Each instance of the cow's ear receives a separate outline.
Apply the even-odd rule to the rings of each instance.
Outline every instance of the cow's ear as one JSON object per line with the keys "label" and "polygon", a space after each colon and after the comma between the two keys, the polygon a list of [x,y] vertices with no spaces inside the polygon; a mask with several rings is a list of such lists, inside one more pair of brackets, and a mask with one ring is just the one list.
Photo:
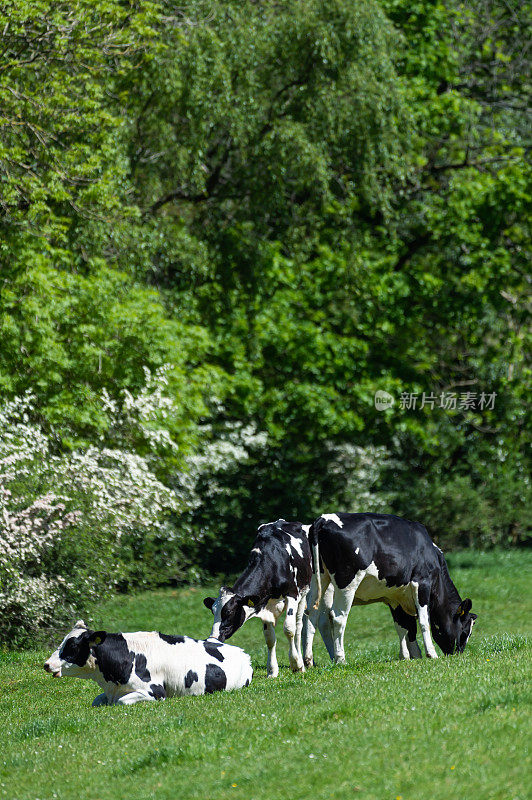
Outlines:
{"label": "cow's ear", "polygon": [[252,597],[246,597],[244,601],[245,605],[246,605],[251,608],[253,608],[255,607],[255,603]]}
{"label": "cow's ear", "polygon": [[208,597],[204,598],[203,602],[206,608],[210,610],[212,610],[213,605],[215,601],[215,598],[211,597]]}
{"label": "cow's ear", "polygon": [[467,598],[460,603],[456,613],[458,617],[462,617],[470,611],[472,607],[472,603],[471,599]]}
{"label": "cow's ear", "polygon": [[99,631],[91,632],[89,638],[89,647],[93,647],[102,644],[105,640],[107,636],[107,632],[102,630]]}

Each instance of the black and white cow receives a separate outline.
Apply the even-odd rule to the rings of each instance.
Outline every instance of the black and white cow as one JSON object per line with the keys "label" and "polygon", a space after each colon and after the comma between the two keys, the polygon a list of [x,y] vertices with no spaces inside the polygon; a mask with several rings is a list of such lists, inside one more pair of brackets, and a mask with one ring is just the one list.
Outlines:
{"label": "black and white cow", "polygon": [[68,676],[91,679],[97,682],[104,691],[93,700],[92,706],[121,704],[128,705],[141,701],[161,700],[171,696],[198,695],[217,691],[238,689],[250,685],[253,673],[249,655],[239,648],[209,639],[204,641],[182,636],[167,635],[156,632],[114,633],[89,630],[81,619],[44,664],[44,669],[55,677]]}
{"label": "black and white cow", "polygon": [[422,657],[416,638],[418,618],[420,624],[426,655],[431,658],[438,658],[430,633],[445,654],[464,651],[477,615],[471,613],[471,599],[462,600],[450,577],[442,551],[434,544],[424,526],[392,515],[372,513],[323,514],[311,525],[308,539],[314,546],[318,545],[323,594],[316,610],[320,590],[314,577],[308,599],[308,612],[305,616],[303,633],[305,662],[306,666],[313,664],[312,645],[317,622],[331,659],[338,663],[345,662],[344,631],[351,606],[382,602],[389,605],[400,641],[400,657],[405,659]]}
{"label": "black and white cow", "polygon": [[297,522],[290,522],[281,519],[260,526],[246,568],[232,588],[222,586],[217,598],[205,597],[204,604],[215,614],[211,635],[223,642],[231,636],[250,618],[257,617],[263,621],[264,634],[268,650],[267,671],[268,677],[276,677],[278,673],[275,627],[278,618],[286,608],[284,632],[288,639],[290,668],[295,672],[304,672],[304,667],[301,650],[301,638],[302,620],[312,575],[311,553],[307,536],[309,527]]}

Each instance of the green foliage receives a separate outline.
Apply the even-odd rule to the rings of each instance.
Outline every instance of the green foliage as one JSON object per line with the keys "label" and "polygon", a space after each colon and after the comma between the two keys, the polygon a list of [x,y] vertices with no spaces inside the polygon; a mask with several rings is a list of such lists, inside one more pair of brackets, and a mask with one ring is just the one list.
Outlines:
{"label": "green foliage", "polygon": [[[399,101],[397,82],[389,53],[396,41],[395,33],[376,2],[316,2],[255,3],[248,0],[239,4],[189,2],[192,25],[167,31],[164,49],[154,58],[139,84],[139,107],[129,148],[138,194],[150,215],[171,204],[175,213],[186,215],[198,235],[207,235],[214,247],[241,250],[251,241],[257,248],[262,238],[282,238],[299,243],[319,222],[324,204],[335,197],[360,198],[371,208],[386,208],[390,201],[390,180],[400,172],[401,136],[399,127],[405,113]],[[230,253],[219,252],[227,282],[253,283],[252,264],[231,264]]]}
{"label": "green foliage", "polygon": [[[158,291],[133,277],[144,258],[135,228],[140,212],[132,201],[126,138],[128,95],[137,74],[144,72],[159,47],[156,36],[163,9],[150,2],[85,2],[48,4],[32,0],[22,3],[7,3],[0,15],[2,50],[0,91],[5,99],[0,125],[0,173],[3,181],[0,202],[0,337],[0,389],[10,397],[30,389],[39,396],[40,414],[56,431],[63,445],[96,442],[109,428],[98,399],[104,386],[116,399],[123,388],[135,390],[142,386],[144,366],[153,369],[172,362],[174,391],[184,401],[172,427],[185,452],[194,436],[192,429],[203,408],[203,383],[209,374],[202,365],[208,338],[199,326],[176,314],[171,319]],[[125,254],[122,270],[117,269],[118,253]]]}
{"label": "green foliage", "polygon": [[180,417],[171,422],[185,440],[192,420],[201,410],[201,390],[190,371],[204,344],[203,332],[185,326],[177,319],[169,319],[155,290],[136,284],[126,275],[97,262],[86,274],[73,273],[35,262],[2,288],[1,295],[2,312],[0,327],[3,345],[0,355],[0,382],[6,392],[19,393],[30,385],[39,395],[42,416],[60,429],[64,441],[79,438],[92,442],[108,429],[107,421],[100,402],[103,387],[116,396],[123,387],[137,389],[143,381],[143,367],[155,368],[169,362],[173,364],[173,391],[184,400]]}
{"label": "green foliage", "polygon": [[152,49],[154,6],[150,2],[122,3],[113,0],[46,3],[41,0],[10,1],[3,4],[0,14],[2,61],[0,72],[0,89],[3,99],[1,126],[2,224],[18,241],[21,226],[28,234],[57,243],[66,235],[76,215],[106,214],[110,217],[120,209],[120,196],[116,192],[124,167],[117,130],[121,123],[114,99],[110,95],[115,79],[141,67]]}
{"label": "green foliage", "polygon": [[409,488],[405,488],[405,494],[400,501],[402,507],[407,508],[412,515],[423,520],[435,539],[449,548],[469,546],[490,547],[496,544],[512,545],[526,543],[531,526],[530,503],[532,498],[529,483],[522,478],[525,471],[521,463],[491,463],[480,462],[471,464],[469,475],[463,470],[445,474],[435,472],[418,480]]}

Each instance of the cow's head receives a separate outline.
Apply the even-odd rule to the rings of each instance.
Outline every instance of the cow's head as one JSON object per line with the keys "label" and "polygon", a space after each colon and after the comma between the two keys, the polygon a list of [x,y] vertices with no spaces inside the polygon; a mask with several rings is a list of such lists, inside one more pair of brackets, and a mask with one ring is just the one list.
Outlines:
{"label": "cow's head", "polygon": [[444,620],[434,621],[431,626],[433,635],[436,642],[442,651],[448,655],[458,652],[463,652],[471,635],[472,629],[478,615],[471,613],[472,602],[469,598],[465,598],[453,613],[449,613]]}
{"label": "cow's head", "polygon": [[63,640],[59,646],[44,664],[44,669],[55,677],[67,676],[78,677],[88,677],[94,668],[94,658],[91,653],[91,648],[101,644],[107,636],[106,631],[95,631],[88,629],[83,621],[79,620]]}
{"label": "cow's head", "polygon": [[214,621],[210,636],[215,638],[222,642],[229,638],[252,616],[256,613],[254,599],[250,597],[244,597],[236,593],[231,589],[222,585],[217,598],[209,597],[204,599],[204,605],[214,613]]}

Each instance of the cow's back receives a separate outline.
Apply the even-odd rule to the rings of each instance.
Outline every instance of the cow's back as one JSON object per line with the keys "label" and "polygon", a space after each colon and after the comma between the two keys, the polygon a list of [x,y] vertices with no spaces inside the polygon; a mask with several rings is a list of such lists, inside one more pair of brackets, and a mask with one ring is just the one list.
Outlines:
{"label": "cow's back", "polygon": [[310,543],[317,541],[320,549],[320,558],[334,577],[339,588],[344,588],[352,581],[356,573],[374,564],[381,579],[385,579],[389,586],[407,585],[410,581],[422,579],[440,569],[436,550],[424,525],[392,515],[372,513],[339,513],[322,515],[312,525],[309,534]]}
{"label": "cow's back", "polygon": [[250,656],[240,648],[222,643],[215,639],[200,640],[180,635],[168,635],[156,632],[125,634],[130,649],[140,651],[145,655],[143,680],[150,685],[152,691],[168,696],[199,695],[217,691],[237,689],[249,685],[253,674]]}

